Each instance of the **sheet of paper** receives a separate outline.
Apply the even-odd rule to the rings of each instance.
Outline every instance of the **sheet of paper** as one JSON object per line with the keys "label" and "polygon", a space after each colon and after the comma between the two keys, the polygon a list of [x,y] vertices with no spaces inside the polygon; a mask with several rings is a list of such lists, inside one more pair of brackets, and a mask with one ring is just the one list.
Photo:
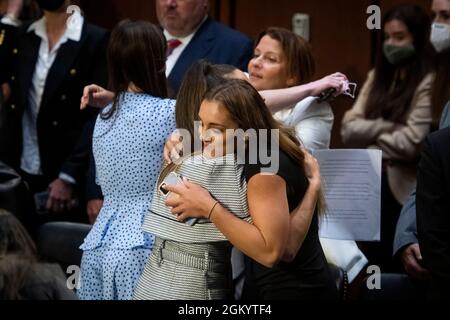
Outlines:
{"label": "sheet of paper", "polygon": [[320,165],[324,192],[327,205],[326,216],[322,218],[320,226],[320,237],[332,239],[364,241],[380,241],[381,199],[381,180],[382,152],[378,150],[338,150],[320,150],[313,153]]}

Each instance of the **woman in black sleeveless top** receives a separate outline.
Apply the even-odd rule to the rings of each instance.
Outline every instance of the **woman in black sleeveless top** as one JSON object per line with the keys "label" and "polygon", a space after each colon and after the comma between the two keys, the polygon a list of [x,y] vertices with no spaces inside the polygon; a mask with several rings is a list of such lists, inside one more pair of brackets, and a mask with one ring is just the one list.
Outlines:
{"label": "woman in black sleeveless top", "polygon": [[[216,157],[226,153],[235,153],[244,166],[248,183],[246,195],[250,214],[253,220],[252,224],[237,218],[222,204],[215,200],[208,191],[190,181],[184,181],[183,185],[164,187],[179,196],[167,198],[166,205],[172,208],[172,212],[181,222],[191,218],[209,219],[227,238],[236,247],[253,260],[249,265],[248,282],[255,288],[254,295],[246,295],[252,299],[336,299],[337,295],[318,237],[318,216],[316,206],[320,209],[320,174],[317,163],[309,165],[314,159],[302,150],[293,130],[284,127],[274,120],[258,92],[246,82],[241,80],[230,80],[207,93],[200,109],[199,116],[202,122],[200,129],[203,146],[203,154]],[[261,150],[269,142],[261,135],[265,131],[270,140],[271,149]],[[271,160],[267,166],[252,163],[267,163],[267,159]],[[245,132],[239,136],[238,131]]]}
{"label": "woman in black sleeveless top", "polygon": [[[268,268],[251,259],[246,260],[246,276],[243,299],[283,300],[296,299],[306,300],[327,299],[336,299],[337,295],[336,287],[333,283],[319,239],[318,232],[318,213],[315,212],[308,232],[297,254],[290,263],[282,261],[276,266],[272,268]],[[280,150],[279,170],[276,174],[282,178],[286,183],[289,211],[293,212],[303,199],[309,185],[304,169],[284,152]],[[249,184],[253,177],[259,174],[264,166],[260,164],[247,164],[245,166],[246,179]]]}

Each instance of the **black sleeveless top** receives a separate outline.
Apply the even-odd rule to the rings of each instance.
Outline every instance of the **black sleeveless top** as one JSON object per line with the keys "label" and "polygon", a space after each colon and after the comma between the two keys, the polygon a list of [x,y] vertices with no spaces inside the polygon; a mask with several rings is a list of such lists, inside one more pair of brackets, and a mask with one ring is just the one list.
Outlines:
{"label": "black sleeveless top", "polygon": [[[318,236],[318,217],[316,212],[313,218],[311,226],[301,247],[294,260],[289,263],[281,262],[272,269],[266,267],[250,259],[247,260],[246,279],[244,294],[245,299],[281,300],[297,299],[337,299],[337,289],[333,282]],[[294,211],[301,202],[307,190],[309,183],[301,166],[284,152],[280,150],[279,168],[276,174],[285,180],[287,188],[287,195],[290,213]],[[261,169],[269,167],[259,164],[245,164],[245,172],[247,183],[254,176],[261,173]]]}

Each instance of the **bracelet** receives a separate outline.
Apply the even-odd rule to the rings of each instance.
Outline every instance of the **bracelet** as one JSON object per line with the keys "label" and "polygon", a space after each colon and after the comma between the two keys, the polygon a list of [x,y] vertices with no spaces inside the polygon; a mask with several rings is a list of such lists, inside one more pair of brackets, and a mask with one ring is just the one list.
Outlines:
{"label": "bracelet", "polygon": [[212,214],[215,208],[219,203],[219,201],[216,201],[212,208],[211,209],[208,216],[208,220],[210,220]]}

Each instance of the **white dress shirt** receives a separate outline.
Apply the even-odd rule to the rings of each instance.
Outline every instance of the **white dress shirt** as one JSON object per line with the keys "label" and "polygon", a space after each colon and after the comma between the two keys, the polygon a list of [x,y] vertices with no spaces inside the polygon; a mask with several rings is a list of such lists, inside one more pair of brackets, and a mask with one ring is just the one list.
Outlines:
{"label": "white dress shirt", "polygon": [[180,41],[181,43],[178,47],[173,50],[171,54],[167,57],[166,64],[166,77],[170,77],[169,76],[178,60],[181,55],[186,48],[189,44],[199,28],[203,25],[207,18],[207,15],[195,30],[189,35],[183,38],[176,37],[172,35],[166,30],[164,28],[164,35],[167,41],[173,40],[176,39]]}
{"label": "white dress shirt", "polygon": [[[28,99],[29,103],[25,109],[22,120],[23,144],[21,162],[21,169],[31,175],[42,175],[41,161],[40,156],[37,128],[37,120],[46,83],[48,74],[57,56],[60,47],[69,40],[80,42],[84,18],[77,20],[77,24],[67,28],[65,32],[53,48],[49,51],[49,42],[46,30],[46,21],[44,17],[30,25],[27,31],[35,33],[41,40],[37,61],[32,79],[32,84],[29,93]],[[73,182],[72,178],[65,179]]]}

